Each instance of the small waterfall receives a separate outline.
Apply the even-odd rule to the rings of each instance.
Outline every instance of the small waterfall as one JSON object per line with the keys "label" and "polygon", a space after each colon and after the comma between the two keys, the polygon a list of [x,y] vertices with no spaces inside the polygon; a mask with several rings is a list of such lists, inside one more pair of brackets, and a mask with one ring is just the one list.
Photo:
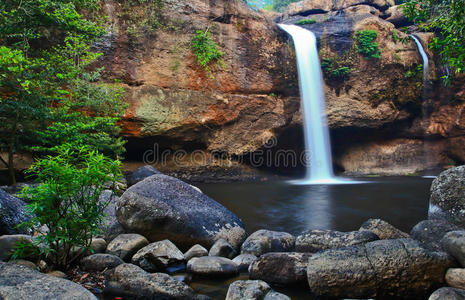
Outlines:
{"label": "small waterfall", "polygon": [[[429,125],[429,119],[432,109],[433,105],[431,97],[432,89],[429,76],[429,59],[419,39],[415,35],[410,35],[416,44],[423,61],[423,76],[422,99],[422,109],[423,127],[428,129]],[[432,149],[431,141],[427,137],[427,135],[425,131],[424,144],[424,158],[427,168],[433,160]],[[424,177],[427,178],[435,178],[436,176],[427,171]]]}
{"label": "small waterfall", "polygon": [[332,161],[328,127],[325,112],[325,103],[322,76],[318,54],[316,38],[312,32],[298,26],[292,25],[279,24],[279,26],[291,36],[294,42],[297,59],[300,89],[303,111],[304,129],[306,153],[311,158],[307,164],[306,176],[303,183],[310,184],[340,183],[338,179],[334,177],[332,167]]}

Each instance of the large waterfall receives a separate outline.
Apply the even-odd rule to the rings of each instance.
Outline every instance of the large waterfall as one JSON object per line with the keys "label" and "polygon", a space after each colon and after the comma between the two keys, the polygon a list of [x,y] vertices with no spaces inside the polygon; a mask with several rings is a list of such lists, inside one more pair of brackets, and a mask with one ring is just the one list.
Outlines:
{"label": "large waterfall", "polygon": [[317,48],[316,37],[312,32],[300,27],[293,25],[279,24],[281,28],[291,35],[294,42],[297,59],[299,80],[303,111],[304,129],[306,153],[309,158],[307,161],[306,177],[303,183],[312,184],[318,184],[335,183],[339,181],[334,177],[332,167],[332,161],[329,134],[325,113],[325,103],[322,77]]}

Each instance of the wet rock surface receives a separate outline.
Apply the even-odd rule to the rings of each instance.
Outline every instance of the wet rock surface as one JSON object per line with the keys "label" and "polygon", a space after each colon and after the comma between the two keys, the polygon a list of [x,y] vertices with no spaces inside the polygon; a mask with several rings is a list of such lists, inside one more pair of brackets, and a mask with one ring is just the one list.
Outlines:
{"label": "wet rock surface", "polygon": [[304,232],[296,238],[296,252],[311,252],[313,253],[322,250],[366,243],[380,239],[377,235],[369,231],[361,231],[343,232],[328,230],[310,230]]}
{"label": "wet rock surface", "polygon": [[465,291],[465,269],[461,268],[452,268],[448,270],[447,271],[445,278],[446,281],[449,286],[456,288],[464,289]]}
{"label": "wet rock surface", "polygon": [[214,243],[209,252],[210,257],[211,256],[218,256],[225,257],[231,259],[235,256],[236,252],[234,248],[225,240],[224,239],[220,239]]}
{"label": "wet rock surface", "polygon": [[158,174],[162,174],[161,172],[157,170],[153,167],[149,165],[148,165],[141,167],[134,171],[134,172],[127,176],[127,181],[128,187],[129,187],[137,183],[150,176]]}
{"label": "wet rock surface", "polygon": [[262,229],[255,232],[250,235],[241,246],[241,254],[251,254],[257,256],[257,257],[265,253],[272,252],[289,252],[295,250],[295,237],[289,233],[266,230]]}
{"label": "wet rock surface", "polygon": [[80,264],[85,270],[92,271],[102,271],[106,269],[111,269],[116,267],[124,263],[122,259],[117,256],[109,254],[94,254],[81,259]]}
{"label": "wet rock surface", "polygon": [[465,299],[465,290],[461,289],[454,288],[448,287],[444,287],[437,290],[433,293],[432,293],[428,299],[429,300],[441,300],[445,299],[450,300],[461,300]]}
{"label": "wet rock surface", "polygon": [[193,258],[188,262],[187,267],[187,271],[197,276],[204,277],[232,277],[238,274],[238,266],[231,260],[223,257],[205,256],[203,257]]}
{"label": "wet rock surface", "polygon": [[188,261],[192,258],[197,257],[208,256],[208,250],[201,246],[201,245],[195,244],[197,245],[192,246],[188,251],[184,253],[185,260]]}
{"label": "wet rock surface", "polygon": [[259,280],[239,280],[234,282],[230,285],[227,293],[226,300],[257,299],[263,299],[267,293],[272,289],[266,282]]}
{"label": "wet rock surface", "polygon": [[465,267],[465,231],[456,231],[448,232],[441,241],[441,244],[444,250],[454,257],[460,263],[462,267]]}
{"label": "wet rock surface", "polygon": [[120,234],[108,244],[106,251],[108,254],[112,254],[117,256],[126,261],[130,261],[132,256],[139,250],[149,244],[148,240],[144,236],[137,234]]}
{"label": "wet rock surface", "polygon": [[184,255],[171,241],[167,240],[162,240],[164,241],[155,242],[148,245],[139,250],[132,258],[132,263],[141,267],[145,270],[150,272],[159,271],[165,271],[168,267],[182,264],[184,261]]}
{"label": "wet rock surface", "polygon": [[442,251],[441,240],[448,232],[460,230],[461,228],[444,220],[426,220],[420,222],[412,228],[411,233],[410,231],[411,238],[415,239],[421,242],[423,246],[437,251]]}
{"label": "wet rock surface", "polygon": [[30,218],[26,212],[26,204],[24,201],[9,194],[2,189],[0,189],[0,235],[8,234],[9,235],[23,233],[27,233],[27,229],[26,231],[16,227],[20,224],[29,220]]}
{"label": "wet rock surface", "polygon": [[392,225],[385,221],[380,219],[370,219],[363,223],[358,231],[370,231],[377,235],[381,239],[390,239],[405,238],[409,238],[410,236],[409,234],[402,231],[396,228]]}
{"label": "wet rock surface", "polygon": [[232,260],[232,261],[237,264],[238,268],[240,272],[247,272],[250,266],[257,258],[255,255],[249,254],[242,254],[237,256]]}

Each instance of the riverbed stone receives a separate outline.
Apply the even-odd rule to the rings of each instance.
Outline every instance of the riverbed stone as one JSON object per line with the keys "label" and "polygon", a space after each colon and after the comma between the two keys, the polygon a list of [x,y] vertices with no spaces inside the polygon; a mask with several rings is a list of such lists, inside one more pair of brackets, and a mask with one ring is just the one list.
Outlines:
{"label": "riverbed stone", "polygon": [[231,259],[235,256],[236,252],[232,245],[227,242],[226,240],[222,239],[220,239],[214,243],[209,252],[210,257],[211,256],[218,256],[225,257]]}
{"label": "riverbed stone", "polygon": [[139,266],[145,270],[151,272],[157,271],[162,271],[166,270],[169,266],[175,266],[179,265],[183,263],[185,258],[183,254],[171,241],[167,240],[151,243],[138,251],[132,258],[132,263]]}
{"label": "riverbed stone", "polygon": [[265,253],[272,252],[289,252],[294,251],[295,247],[295,237],[287,232],[280,232],[261,229],[251,234],[245,241],[242,245],[241,250],[241,254],[251,254],[257,256],[257,257]]}
{"label": "riverbed stone", "polygon": [[209,251],[197,243],[196,245],[192,246],[188,251],[184,253],[185,260],[188,261],[192,258],[197,257],[207,256]]}
{"label": "riverbed stone", "polygon": [[114,269],[107,272],[107,285],[105,289],[106,294],[126,297],[138,299],[195,299],[199,298],[195,294],[194,290],[184,283],[175,279],[169,275],[162,273],[148,273],[138,266],[131,264],[122,264]]}
{"label": "riverbed stone", "polygon": [[264,300],[291,300],[291,298],[286,295],[283,294],[272,290],[273,291],[268,292],[263,299]]}
{"label": "riverbed stone", "polygon": [[465,231],[461,230],[462,231],[452,231],[447,233],[442,240],[441,243],[444,250],[455,258],[459,262],[462,267],[465,267]]}
{"label": "riverbed stone", "polygon": [[439,289],[432,293],[428,299],[429,300],[464,300],[465,298],[465,290],[456,288],[448,287],[444,287]]}
{"label": "riverbed stone", "polygon": [[142,248],[149,244],[148,240],[144,236],[137,234],[120,234],[108,244],[106,251],[108,254],[112,254],[117,256],[126,261],[130,261],[133,255]]}
{"label": "riverbed stone", "polygon": [[309,230],[304,232],[296,238],[296,252],[315,252],[332,248],[337,248],[370,242],[379,239],[377,235],[370,231],[362,231],[342,232],[330,230]]}
{"label": "riverbed stone", "polygon": [[227,258],[221,257],[209,256],[200,257],[192,258],[187,264],[187,272],[198,276],[205,277],[232,277],[238,274],[238,266],[231,260]]}
{"label": "riverbed stone", "polygon": [[243,272],[248,271],[248,270],[250,266],[257,258],[255,255],[249,254],[241,254],[234,258],[233,261],[234,262],[236,263],[240,272]]}
{"label": "riverbed stone", "polygon": [[27,235],[20,234],[16,234],[14,235],[4,235],[0,236],[0,261],[8,261],[12,255],[18,243],[23,243],[32,244],[33,240],[31,236]]}
{"label": "riverbed stone", "polygon": [[383,220],[379,219],[369,219],[361,225],[359,231],[368,231],[372,232],[377,235],[381,239],[388,239],[409,238],[410,235],[398,229],[389,223]]}
{"label": "riverbed stone", "polygon": [[465,289],[465,269],[463,268],[451,268],[447,270],[446,274],[445,279],[448,285],[455,288]]}
{"label": "riverbed stone", "polygon": [[442,172],[433,182],[431,186],[430,208],[429,219],[444,219],[465,229],[465,166],[460,166]]}
{"label": "riverbed stone", "polygon": [[141,181],[150,176],[158,174],[162,174],[161,172],[156,169],[153,166],[147,165],[139,168],[129,175],[127,177],[127,183],[128,187],[129,187]]}
{"label": "riverbed stone", "polygon": [[307,270],[308,260],[312,254],[308,253],[287,252],[285,253],[267,253],[257,258],[249,267],[249,277],[252,279],[258,279],[263,280],[269,283],[287,285],[306,285],[307,281]]}
{"label": "riverbed stone", "polygon": [[244,299],[255,300],[263,299],[268,292],[271,291],[271,287],[265,282],[260,280],[237,280],[230,285],[226,296],[226,300],[240,300]]}
{"label": "riverbed stone", "polygon": [[389,297],[416,298],[425,298],[432,287],[443,285],[446,271],[454,264],[450,256],[443,252],[434,252],[422,247],[421,243],[412,239],[395,239],[391,240],[381,240],[370,242],[366,244],[322,251],[315,254],[309,258],[307,272],[309,287],[317,296],[328,297],[361,298],[385,298]]}
{"label": "riverbed stone", "polygon": [[90,291],[79,285],[68,280],[47,275],[20,265],[0,262],[0,299],[17,299],[26,300],[49,299],[74,300],[95,300],[97,299]]}
{"label": "riverbed stone", "polygon": [[30,218],[26,212],[26,208],[27,204],[22,200],[18,198],[11,195],[4,190],[0,189],[0,235],[11,235],[15,234],[28,233],[28,229],[22,228],[18,228],[17,226],[24,222],[27,222]]}
{"label": "riverbed stone", "polygon": [[129,231],[144,235],[151,241],[156,241],[164,239],[169,239],[179,247],[186,249],[195,244],[199,244],[205,247],[211,247],[217,240],[222,238],[229,242],[232,246],[237,247],[245,240],[246,233],[243,223],[237,216],[220,204],[192,187],[188,184],[170,176],[160,174],[153,175],[130,187],[122,196],[117,208],[117,214],[119,222]]}
{"label": "riverbed stone", "polygon": [[101,238],[93,238],[91,242],[90,249],[91,247],[92,253],[90,254],[104,253],[107,247],[107,243],[105,239]]}
{"label": "riverbed stone", "polygon": [[411,238],[415,239],[421,242],[423,246],[432,250],[438,251],[442,251],[441,240],[448,232],[460,230],[461,228],[454,224],[449,223],[445,220],[433,219],[435,220],[425,220],[420,222],[412,228],[411,233],[410,231]]}
{"label": "riverbed stone", "polygon": [[112,269],[125,262],[119,257],[114,255],[108,254],[98,253],[85,257],[81,259],[80,264],[85,270],[92,271],[102,271],[106,269]]}

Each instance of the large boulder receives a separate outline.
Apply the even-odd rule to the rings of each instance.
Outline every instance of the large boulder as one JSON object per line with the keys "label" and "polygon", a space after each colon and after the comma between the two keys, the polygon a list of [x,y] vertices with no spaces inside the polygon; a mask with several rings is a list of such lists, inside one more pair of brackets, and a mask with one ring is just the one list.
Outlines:
{"label": "large boulder", "polygon": [[313,253],[322,250],[366,243],[380,239],[377,235],[370,231],[362,231],[342,232],[330,230],[310,230],[304,232],[296,238],[296,252],[311,252]]}
{"label": "large boulder", "polygon": [[402,231],[385,221],[380,219],[369,219],[361,225],[359,231],[370,231],[377,235],[381,239],[390,239],[405,238],[409,238],[410,236],[409,234]]}
{"label": "large boulder", "polygon": [[411,25],[412,22],[406,17],[403,11],[403,6],[401,5],[397,5],[395,6],[389,7],[386,12],[386,17],[387,15],[386,21],[388,21],[392,23],[397,27],[401,27],[409,25]]}
{"label": "large boulder", "polygon": [[248,237],[242,245],[241,250],[241,254],[252,254],[256,256],[259,256],[265,253],[272,252],[292,252],[295,248],[295,237],[289,233],[266,230],[262,229],[255,232]]}
{"label": "large boulder", "polygon": [[396,239],[394,240],[379,240],[365,244],[323,251],[315,254],[308,261],[307,275],[310,288],[317,296],[356,298],[386,298],[390,297],[415,298],[423,299],[436,287],[443,285],[446,270],[454,264],[445,252],[433,252],[423,248],[419,242],[412,239]]}
{"label": "large boulder", "polygon": [[141,167],[134,171],[134,172],[127,176],[127,181],[128,187],[129,187],[141,181],[150,176],[158,174],[162,174],[161,172],[157,170],[153,167],[149,165],[148,165]]}
{"label": "large boulder", "polygon": [[289,253],[266,253],[253,262],[249,268],[250,278],[263,280],[269,283],[287,285],[300,285],[302,286],[307,284],[307,269],[308,259],[313,254],[307,253],[300,253],[293,252]]}
{"label": "large boulder", "polygon": [[462,227],[465,228],[465,166],[461,166],[442,172],[433,182],[431,187],[430,208],[431,206],[429,218],[434,219],[438,218],[443,219]]}
{"label": "large boulder", "polygon": [[149,273],[137,266],[130,264],[122,264],[107,273],[107,284],[105,290],[105,294],[114,295],[137,299],[161,299],[165,300],[176,299],[198,299],[193,290],[193,289],[184,283],[179,281],[168,275],[163,273]]}
{"label": "large boulder", "polygon": [[108,244],[106,251],[107,253],[118,256],[125,261],[130,261],[133,255],[142,248],[149,244],[148,240],[144,236],[137,234],[120,234]]}
{"label": "large boulder", "polygon": [[244,241],[246,234],[242,221],[235,215],[223,206],[186,183],[172,177],[160,174],[151,176],[129,188],[122,196],[117,208],[118,219],[128,231],[140,233],[145,236],[151,241],[169,239],[178,246],[187,248],[195,244],[200,244],[206,247],[211,247],[216,240],[224,239],[236,248]]}
{"label": "large boulder", "polygon": [[465,290],[456,288],[446,287],[444,287],[437,290],[432,293],[428,299],[429,300],[461,300],[465,299]]}
{"label": "large boulder", "polygon": [[23,229],[16,227],[24,222],[28,221],[30,218],[26,212],[26,203],[20,199],[15,197],[0,189],[0,235],[9,234],[27,233],[27,229]]}
{"label": "large boulder", "polygon": [[73,300],[98,300],[90,291],[79,285],[68,280],[50,276],[20,265],[0,262],[0,299],[18,299],[25,300],[48,299]]}
{"label": "large boulder", "polygon": [[449,232],[454,231],[460,230],[460,227],[459,227],[444,220],[424,220],[415,225],[410,232],[411,238],[415,239],[421,242],[423,245],[425,247],[438,251],[442,250],[441,243],[442,238]]}
{"label": "large boulder", "polygon": [[456,231],[448,232],[441,241],[441,244],[444,250],[454,257],[464,268],[465,266],[465,231]]}
{"label": "large boulder", "polygon": [[193,258],[188,262],[187,267],[187,272],[202,277],[232,277],[238,274],[238,266],[231,260],[223,257],[206,256],[200,257]]}
{"label": "large boulder", "polygon": [[162,240],[164,241],[155,242],[148,245],[139,250],[132,258],[132,263],[138,265],[144,269],[144,270],[152,272],[157,271],[165,271],[168,267],[172,266],[176,266],[184,262],[184,255],[171,241],[167,240]]}
{"label": "large boulder", "polygon": [[125,230],[119,222],[116,216],[116,211],[117,203],[121,199],[110,190],[103,190],[99,197],[99,201],[102,202],[107,203],[106,207],[104,208],[104,212],[105,216],[100,228],[102,233],[102,237],[107,241],[110,241],[120,234],[125,233]]}
{"label": "large boulder", "polygon": [[462,289],[465,289],[465,269],[461,268],[452,268],[447,271],[445,278],[446,281],[449,286]]}

